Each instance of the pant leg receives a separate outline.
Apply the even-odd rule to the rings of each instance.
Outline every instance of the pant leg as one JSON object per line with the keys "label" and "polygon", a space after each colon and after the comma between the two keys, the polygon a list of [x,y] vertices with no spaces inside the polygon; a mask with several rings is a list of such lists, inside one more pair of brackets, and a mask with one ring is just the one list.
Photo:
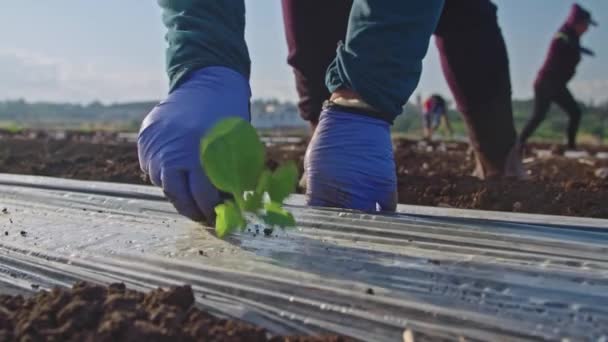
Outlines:
{"label": "pant leg", "polygon": [[406,0],[392,1],[354,0],[350,14],[346,41],[338,46],[336,57],[329,67],[326,77],[326,84],[330,92],[343,88],[352,89],[366,102],[380,112],[377,116],[390,122],[402,112],[402,107],[418,84],[422,67],[422,61],[427,51],[430,36],[435,29],[444,0]]}
{"label": "pant leg", "polygon": [[582,114],[581,110],[578,104],[573,96],[566,86],[556,93],[554,97],[554,101],[566,112],[569,117],[568,133],[568,146],[571,150],[576,148],[576,137],[580,123],[581,118]]}
{"label": "pant leg", "polygon": [[250,71],[250,60],[244,35],[245,25],[245,9],[244,0],[179,0],[157,0],[162,10],[163,22],[167,28],[166,39],[168,46],[166,52],[166,67],[170,82],[170,91],[172,91],[194,71],[209,66],[224,66],[236,71],[249,79]]}
{"label": "pant leg", "polygon": [[437,130],[441,123],[442,113],[438,112],[433,112],[432,120],[432,124],[433,130]]}
{"label": "pant leg", "polygon": [[459,0],[447,0],[436,33],[436,45],[439,51],[442,68],[447,82],[454,96],[458,109],[462,114],[466,123],[471,144],[481,162],[488,172],[502,174],[505,168],[505,164],[510,152],[517,140],[513,117],[511,94],[512,94],[508,56],[504,40],[498,22],[495,6],[488,0],[469,0],[464,3]]}
{"label": "pant leg", "polygon": [[520,141],[523,145],[534,132],[545,118],[550,106],[552,97],[550,92],[547,90],[542,88],[542,86],[536,86],[535,91],[534,106],[532,115],[524,127],[520,136]]}
{"label": "pant leg", "polygon": [[318,121],[323,102],[329,98],[329,93],[325,85],[325,73],[330,63],[335,57],[337,43],[345,39],[349,15],[353,0],[334,0],[330,1],[318,0],[282,0],[283,17],[288,48],[288,64],[293,68],[299,100],[298,106],[301,117],[315,125]]}

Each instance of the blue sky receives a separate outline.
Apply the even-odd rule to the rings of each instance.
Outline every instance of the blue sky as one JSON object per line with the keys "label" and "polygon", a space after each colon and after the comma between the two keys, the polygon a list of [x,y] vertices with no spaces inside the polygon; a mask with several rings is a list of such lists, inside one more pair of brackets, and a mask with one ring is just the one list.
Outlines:
{"label": "blue sky", "polygon": [[[0,10],[0,99],[25,98],[29,100],[84,102],[99,100],[106,102],[159,99],[166,93],[167,83],[164,71],[164,32],[155,0],[106,0],[100,1],[64,0],[54,1],[18,0]],[[531,84],[544,58],[550,39],[566,16],[572,1],[566,0],[495,0],[510,56],[514,96],[520,98],[531,97]],[[285,63],[286,49],[279,0],[247,0],[247,38],[253,62],[252,85],[254,97],[277,97],[284,100],[296,99],[291,71]],[[600,26],[591,30],[583,39],[584,44],[595,50],[597,57],[584,59],[571,86],[577,97],[583,100],[608,100],[608,0],[581,0],[581,4],[591,10]],[[449,94],[439,66],[436,49],[432,41],[424,64],[423,76],[416,92],[424,95],[436,91]]]}

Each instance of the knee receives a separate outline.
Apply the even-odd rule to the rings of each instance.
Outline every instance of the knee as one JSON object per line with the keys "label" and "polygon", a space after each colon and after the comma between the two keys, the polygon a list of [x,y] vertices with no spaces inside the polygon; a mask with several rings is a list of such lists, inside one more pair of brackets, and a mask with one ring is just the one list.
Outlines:
{"label": "knee", "polygon": [[539,109],[535,110],[532,116],[531,120],[539,122],[544,120],[546,118],[547,114],[547,110],[537,110]]}

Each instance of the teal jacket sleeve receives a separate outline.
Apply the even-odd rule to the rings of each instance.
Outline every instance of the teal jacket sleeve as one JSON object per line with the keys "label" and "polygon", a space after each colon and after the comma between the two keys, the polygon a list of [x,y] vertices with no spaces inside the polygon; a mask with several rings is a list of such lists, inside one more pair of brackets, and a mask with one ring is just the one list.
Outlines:
{"label": "teal jacket sleeve", "polygon": [[163,22],[167,30],[166,39],[168,46],[166,50],[166,66],[171,92],[193,71],[210,66],[221,66],[229,68],[238,72],[248,79],[250,74],[250,60],[244,36],[245,22],[245,9],[244,0],[158,0],[162,13]]}

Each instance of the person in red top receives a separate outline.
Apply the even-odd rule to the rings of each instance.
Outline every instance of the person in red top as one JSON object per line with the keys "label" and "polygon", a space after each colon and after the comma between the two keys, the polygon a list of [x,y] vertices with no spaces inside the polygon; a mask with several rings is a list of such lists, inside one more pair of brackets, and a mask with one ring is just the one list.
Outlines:
{"label": "person in red top", "polygon": [[447,105],[445,99],[441,96],[437,94],[434,94],[424,101],[422,113],[424,135],[424,139],[431,140],[436,129],[443,123],[450,137],[454,134],[447,114]]}
{"label": "person in red top", "polygon": [[580,38],[588,29],[590,25],[598,25],[592,19],[590,13],[578,4],[574,4],[566,21],[553,38],[545,61],[537,76],[534,84],[535,96],[534,109],[531,117],[525,126],[520,137],[520,142],[522,146],[545,118],[550,106],[554,102],[560,106],[569,116],[568,135],[568,149],[576,149],[576,137],[582,113],[578,104],[567,87],[567,83],[572,79],[583,54],[594,56],[592,51],[581,46]]}

